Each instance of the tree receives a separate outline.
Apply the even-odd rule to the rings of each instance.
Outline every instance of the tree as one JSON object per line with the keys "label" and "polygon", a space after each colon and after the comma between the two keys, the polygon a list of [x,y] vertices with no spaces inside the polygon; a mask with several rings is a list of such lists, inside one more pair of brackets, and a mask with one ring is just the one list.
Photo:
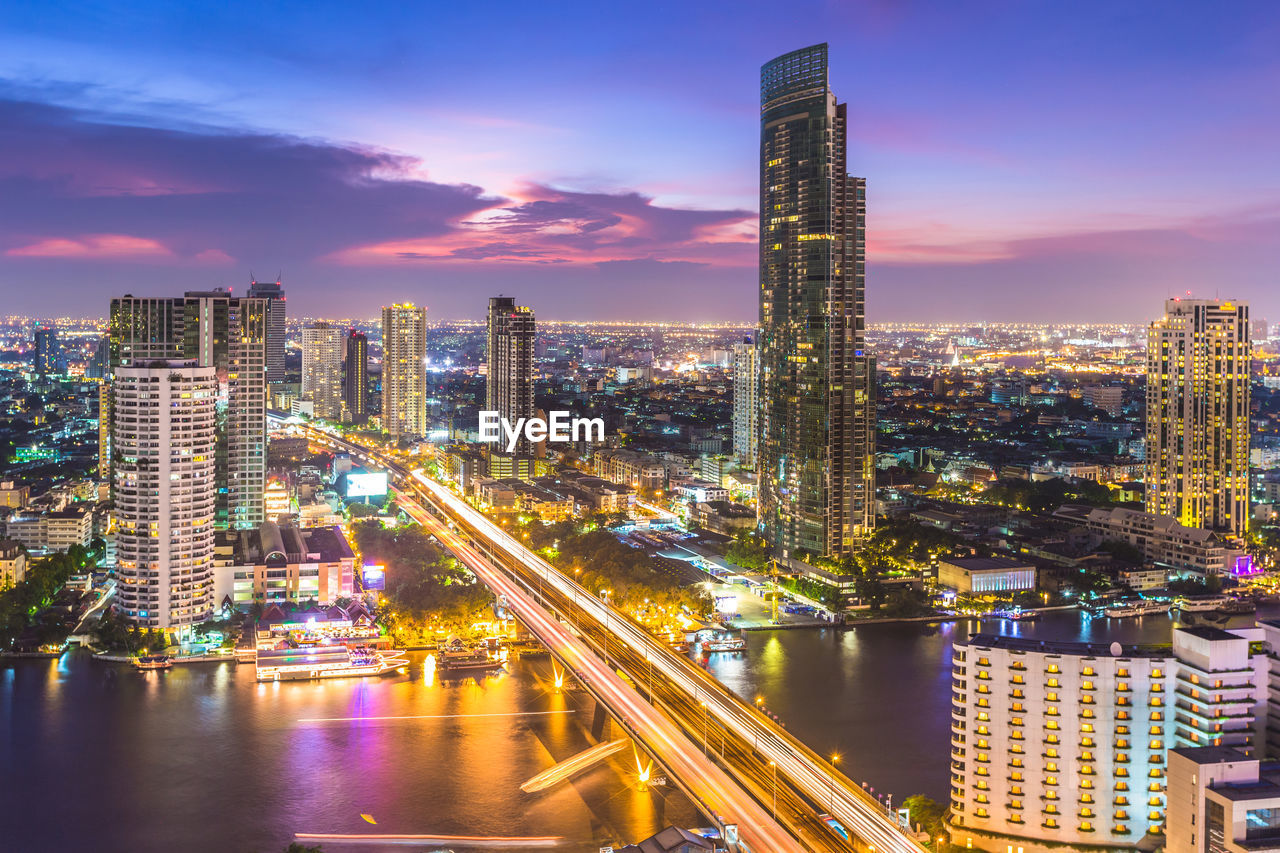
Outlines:
{"label": "tree", "polygon": [[745,569],[758,571],[767,567],[769,562],[768,550],[760,536],[753,531],[743,531],[735,538],[726,551],[726,560]]}
{"label": "tree", "polygon": [[930,838],[936,838],[944,834],[946,829],[945,821],[946,807],[924,795],[914,795],[906,798],[901,805],[909,810],[911,824],[930,834]]}

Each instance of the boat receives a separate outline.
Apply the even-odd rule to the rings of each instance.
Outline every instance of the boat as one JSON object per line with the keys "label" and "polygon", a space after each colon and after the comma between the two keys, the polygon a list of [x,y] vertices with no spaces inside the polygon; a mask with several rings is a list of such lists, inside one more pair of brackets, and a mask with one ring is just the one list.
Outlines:
{"label": "boat", "polygon": [[1219,609],[1223,613],[1231,615],[1241,615],[1255,612],[1257,608],[1257,603],[1249,599],[1239,598],[1231,598]]}
{"label": "boat", "polygon": [[166,670],[172,668],[173,662],[169,656],[165,655],[151,655],[138,657],[134,661],[135,668],[141,671],[145,671]]}
{"label": "boat", "polygon": [[1204,612],[1220,610],[1232,600],[1228,596],[1217,594],[1193,595],[1181,596],[1175,600],[1176,607],[1182,612]]}
{"label": "boat", "polygon": [[377,676],[406,671],[407,662],[402,651],[381,651],[359,646],[325,645],[295,649],[259,650],[256,656],[256,680],[263,681],[307,680],[327,678]]}
{"label": "boat", "polygon": [[1105,608],[1103,612],[1109,618],[1119,618],[1138,617],[1154,613],[1167,612],[1169,608],[1168,603],[1145,599],[1118,602]]}
{"label": "boat", "polygon": [[439,652],[436,662],[437,668],[444,673],[456,673],[495,670],[504,666],[504,661],[491,656],[485,648],[471,648],[452,646]]}
{"label": "boat", "polygon": [[745,639],[740,636],[730,636],[726,637],[718,637],[703,643],[702,648],[704,652],[739,652],[744,651],[748,648]]}

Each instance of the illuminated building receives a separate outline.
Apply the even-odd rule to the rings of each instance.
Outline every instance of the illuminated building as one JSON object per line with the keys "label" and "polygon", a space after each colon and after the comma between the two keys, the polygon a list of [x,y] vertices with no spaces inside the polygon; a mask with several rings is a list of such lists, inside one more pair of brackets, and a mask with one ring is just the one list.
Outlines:
{"label": "illuminated building", "polygon": [[338,598],[351,597],[353,589],[354,554],[339,526],[326,526],[303,529],[269,519],[255,530],[239,531],[220,541],[221,554],[214,570],[214,600],[219,607],[227,603],[242,610],[256,602],[265,603],[283,602],[331,604]]}
{"label": "illuminated building", "polygon": [[733,377],[733,450],[739,464],[744,468],[753,469],[757,454],[758,428],[758,361],[756,348],[749,338],[734,346]]}
{"label": "illuminated building", "polygon": [[57,329],[42,323],[36,325],[33,331],[34,342],[33,359],[33,372],[41,377],[59,372],[58,363],[61,353]]}
{"label": "illuminated building", "polygon": [[1200,853],[1207,850],[1216,853],[1273,853],[1280,850],[1280,764],[1262,761],[1230,747],[1198,747],[1171,750],[1169,757],[1168,819],[1166,853]]}
{"label": "illuminated building", "polygon": [[280,281],[270,282],[259,282],[253,279],[247,295],[251,298],[267,299],[266,312],[266,378],[268,383],[282,383],[285,378],[285,348],[287,303]]}
{"label": "illuminated building", "polygon": [[336,420],[340,417],[342,409],[342,374],[343,336],[341,331],[326,322],[317,322],[303,330],[302,343],[302,377],[301,388],[302,398],[313,402],[315,417]]}
{"label": "illuminated building", "polygon": [[353,329],[349,331],[345,341],[345,362],[343,380],[343,407],[347,421],[355,423],[362,423],[368,418],[368,339],[366,334]]}
{"label": "illuminated building", "polygon": [[216,427],[218,386],[215,368],[187,360],[148,360],[143,363],[116,367],[113,389],[114,418],[113,469],[116,522],[117,588],[116,607],[131,621],[143,627],[170,628],[193,625],[210,617],[212,609],[212,571],[214,544]]}
{"label": "illuminated building", "polygon": [[1037,571],[1034,565],[1021,560],[1002,557],[968,557],[962,558],[946,557],[938,562],[938,584],[966,595],[1000,595],[1021,591],[1034,591],[1037,587]]}
{"label": "illuminated building", "polygon": [[1165,317],[1151,324],[1148,331],[1146,429],[1146,511],[1173,517],[1185,526],[1218,530],[1242,537],[1247,530],[1249,511],[1250,376],[1251,352],[1248,305],[1236,301],[1170,299],[1165,302]]}
{"label": "illuminated building", "polygon": [[864,345],[865,225],[865,180],[846,174],[846,105],[838,103],[828,85],[826,44],[786,53],[763,66],[761,81],[760,203],[759,426],[760,516],[767,539],[780,559],[791,560],[804,554],[839,556],[856,552],[874,524],[874,363]]}
{"label": "illuminated building", "polygon": [[[110,325],[112,370],[144,363],[157,359],[195,360],[200,366],[213,367],[219,384],[218,448],[216,474],[217,524],[239,528],[254,527],[262,521],[265,474],[267,392],[266,369],[267,299],[236,297],[221,290],[190,292],[181,297],[136,297],[129,295],[111,301]],[[114,421],[114,406],[108,401],[108,424]],[[107,445],[113,444],[117,432],[113,427]]]}
{"label": "illuminated building", "polygon": [[283,515],[293,515],[293,504],[291,491],[287,483],[273,478],[267,485],[264,492],[264,512],[267,520],[276,521]]}
{"label": "illuminated building", "polygon": [[[490,297],[487,324],[486,410],[498,412],[499,416],[512,424],[535,416],[533,380],[533,353],[536,335],[534,313],[531,308],[516,305],[513,297]],[[523,434],[517,441],[514,451],[509,454],[490,451],[490,476],[500,478],[514,476],[525,479],[532,477],[534,447]]]}
{"label": "illuminated building", "polygon": [[1022,847],[1025,853],[1040,853],[1072,844],[1133,849],[1149,834],[1162,832],[1166,814],[1166,770],[1169,749],[1191,746],[1229,746],[1261,754],[1267,717],[1269,657],[1257,649],[1263,629],[1175,628],[1171,644],[1138,646],[1055,642],[1026,638],[978,634],[952,646],[953,690],[951,750],[951,843],[988,851]]}
{"label": "illuminated building", "polygon": [[406,303],[384,306],[382,310],[382,427],[394,438],[405,436],[420,437],[426,433],[426,308]]}

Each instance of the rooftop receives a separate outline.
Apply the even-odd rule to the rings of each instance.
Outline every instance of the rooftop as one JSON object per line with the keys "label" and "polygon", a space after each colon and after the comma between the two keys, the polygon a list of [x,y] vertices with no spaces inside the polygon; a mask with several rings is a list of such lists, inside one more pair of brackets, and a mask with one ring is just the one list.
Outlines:
{"label": "rooftop", "polygon": [[[956,645],[964,645],[1013,650],[1087,657],[1148,658],[1172,658],[1172,644],[1120,644],[1050,641],[1004,635],[978,633],[970,635],[967,642],[957,642]],[[1113,646],[1119,646],[1119,653],[1113,653]]]}

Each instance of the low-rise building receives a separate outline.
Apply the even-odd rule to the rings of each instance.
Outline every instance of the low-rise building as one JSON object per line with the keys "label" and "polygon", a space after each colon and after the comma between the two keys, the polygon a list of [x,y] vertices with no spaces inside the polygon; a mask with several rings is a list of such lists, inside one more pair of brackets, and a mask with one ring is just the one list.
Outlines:
{"label": "low-rise building", "polygon": [[1037,589],[1037,571],[1034,565],[1021,560],[1004,557],[969,557],[965,558],[944,558],[939,561],[938,584],[966,595],[997,595]]}
{"label": "low-rise building", "polygon": [[45,553],[67,550],[74,545],[88,547],[95,534],[95,512],[92,506],[72,504],[65,509],[51,510],[37,513],[19,512],[9,518],[5,525],[5,536],[19,542],[32,552]]}
{"label": "low-rise building", "polygon": [[1261,761],[1234,748],[1211,746],[1170,750],[1168,766],[1168,814],[1165,853],[1261,853],[1265,851],[1280,851],[1280,764]]}
{"label": "low-rise building", "polygon": [[326,606],[339,598],[352,596],[355,556],[340,527],[300,528],[267,520],[254,530],[225,531],[219,534],[215,556],[214,577],[214,600],[217,607],[229,604],[238,609],[245,609],[255,602],[315,602]]}
{"label": "low-rise building", "polygon": [[25,580],[27,561],[27,556],[20,543],[10,539],[0,539],[0,590],[7,589]]}
{"label": "low-rise building", "polygon": [[1109,540],[1126,542],[1140,549],[1146,559],[1181,572],[1206,576],[1231,572],[1242,553],[1228,548],[1212,530],[1184,526],[1171,517],[1125,508],[1095,508],[1073,505],[1065,505],[1053,513],[1055,518],[1087,529],[1097,544]]}

